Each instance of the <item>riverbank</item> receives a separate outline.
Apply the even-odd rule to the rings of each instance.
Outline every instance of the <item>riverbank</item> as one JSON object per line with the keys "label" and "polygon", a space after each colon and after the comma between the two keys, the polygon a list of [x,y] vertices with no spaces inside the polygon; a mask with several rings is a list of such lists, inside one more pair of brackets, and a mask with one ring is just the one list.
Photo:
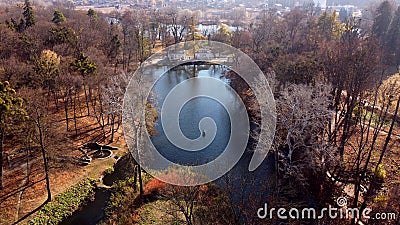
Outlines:
{"label": "riverbank", "polygon": [[191,187],[174,186],[162,182],[145,174],[144,175],[144,195],[140,196],[137,190],[133,190],[133,179],[116,182],[113,186],[110,200],[110,204],[107,208],[107,218],[100,225],[115,224],[123,224],[146,225],[151,224],[155,225],[176,224],[187,224],[187,216],[190,216],[190,220],[198,224],[229,224],[234,225],[239,223],[235,220],[235,216],[228,197],[224,191],[216,185],[211,183],[206,185]]}
{"label": "riverbank", "polygon": [[[81,199],[82,195],[76,196],[79,199],[70,199],[71,204],[72,202],[71,208],[67,207],[69,212],[62,216],[63,219],[71,215],[83,205],[89,198],[94,196],[102,181],[102,179],[107,173],[122,157],[128,154],[128,150],[122,146],[122,141],[120,145],[115,142],[115,146],[119,147],[119,150],[113,151],[113,156],[105,159],[95,159],[89,165],[76,167],[69,171],[65,171],[57,176],[54,172],[50,176],[52,193],[53,197],[52,201],[39,208],[38,212],[34,213],[20,222],[19,224],[47,224],[45,223],[32,223],[29,221],[43,221],[35,219],[43,213],[43,210],[48,211],[47,209],[48,205],[52,205],[51,207],[59,208],[65,210],[65,204],[59,205],[61,207],[56,207],[57,203],[53,203],[59,201],[59,198],[65,198],[64,196],[71,192],[75,187],[80,186],[84,183],[86,184],[89,179],[91,186],[85,188],[90,189],[90,193],[87,193],[83,200]],[[33,211],[38,205],[46,200],[46,195],[39,192],[33,200],[30,208],[26,209]],[[55,220],[59,221],[60,215],[57,214]],[[69,206],[69,202],[66,205]],[[51,224],[57,224],[56,222]]]}
{"label": "riverbank", "polygon": [[29,221],[28,221],[27,225],[57,224],[58,224],[64,219],[71,215],[75,211],[86,201],[90,198],[93,197],[95,186],[96,181],[92,179],[86,179],[73,186],[66,191],[56,196],[54,200],[45,204],[39,211],[35,217]]}
{"label": "riverbank", "polygon": [[[115,203],[115,199],[122,190],[119,190],[120,187],[132,189],[134,179],[131,178],[134,165],[132,159],[128,153],[123,156],[118,158],[115,164],[103,171],[102,176],[96,180],[94,192],[92,196],[87,201],[83,202],[77,210],[70,214],[61,221],[60,225],[96,225],[107,218],[106,210]],[[137,194],[135,190],[136,197],[139,194]],[[145,179],[146,182],[149,179]]]}

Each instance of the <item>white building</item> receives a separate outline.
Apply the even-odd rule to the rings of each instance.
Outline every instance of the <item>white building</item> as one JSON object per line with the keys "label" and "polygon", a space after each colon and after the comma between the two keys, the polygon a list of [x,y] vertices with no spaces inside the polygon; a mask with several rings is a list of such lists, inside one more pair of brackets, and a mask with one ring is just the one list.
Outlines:
{"label": "white building", "polygon": [[322,8],[326,8],[327,4],[327,0],[314,0],[314,2],[316,6],[320,6]]}

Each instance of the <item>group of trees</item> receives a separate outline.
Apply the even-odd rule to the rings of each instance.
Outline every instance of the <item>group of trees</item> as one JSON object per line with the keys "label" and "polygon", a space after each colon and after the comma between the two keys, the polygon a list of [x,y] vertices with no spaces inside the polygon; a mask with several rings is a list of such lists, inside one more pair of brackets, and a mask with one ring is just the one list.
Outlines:
{"label": "group of trees", "polygon": [[[239,41],[235,40],[235,33],[231,40],[232,44],[246,51],[266,73],[273,71],[276,77],[274,94],[277,101],[278,119],[275,151],[280,184],[277,199],[289,199],[285,204],[303,206],[312,199],[317,199],[322,205],[338,194],[327,190],[332,190],[329,183],[324,183],[328,174],[343,187],[354,186],[353,193],[345,193],[352,199],[351,206],[355,208],[365,208],[367,204],[371,204],[380,191],[376,184],[383,181],[378,172],[383,167],[385,155],[393,137],[393,126],[398,126],[398,110],[396,106],[400,100],[398,89],[399,84],[394,82],[388,83],[384,81],[391,72],[397,70],[399,55],[394,52],[399,47],[396,43],[400,37],[395,33],[399,26],[395,24],[397,19],[389,13],[382,13],[382,8],[392,5],[384,0],[375,12],[375,20],[371,27],[365,27],[362,20],[349,19],[340,24],[336,13],[324,12],[315,18],[304,11],[295,9],[286,15],[282,20],[267,14],[261,23],[248,30],[238,31]],[[291,190],[286,189],[288,185],[293,186]],[[397,200],[391,196],[390,202]],[[382,24],[386,22],[387,26],[382,28]],[[248,38],[239,38],[246,35]],[[340,188],[335,191],[344,191]]]}
{"label": "group of trees", "polygon": [[376,15],[374,19],[372,30],[372,35],[376,36],[384,50],[388,61],[391,65],[396,66],[400,64],[400,46],[400,37],[399,39],[400,31],[400,6],[395,10],[395,5],[388,1],[383,1],[379,6],[376,11]]}
{"label": "group of trees", "polygon": [[[118,108],[122,100],[123,93],[112,91],[116,88],[107,84],[113,83],[114,75],[121,71],[119,67],[114,70],[115,58],[121,51],[118,29],[113,25],[108,24],[104,18],[100,19],[95,11],[81,12],[64,9],[41,8],[33,5],[27,0],[22,8],[12,6],[2,7],[0,13],[1,42],[0,47],[1,104],[0,147],[0,183],[1,195],[0,202],[5,203],[18,194],[20,203],[25,189],[45,181],[46,185],[47,201],[52,199],[50,174],[53,167],[60,167],[59,162],[75,163],[75,159],[64,156],[70,154],[65,150],[77,148],[71,142],[90,129],[91,124],[96,123],[100,128],[98,137],[93,137],[93,141],[113,141],[115,131],[120,129],[121,115]],[[7,176],[8,180],[2,178],[5,173],[19,173],[20,169],[24,176]],[[22,166],[20,160],[26,157],[26,165]],[[4,222],[9,219],[4,213]]]}
{"label": "group of trees", "polygon": [[[161,40],[161,45],[169,45],[184,39],[188,30],[192,30],[193,38],[196,38],[194,27],[195,15],[188,11],[183,13],[179,12],[175,9],[169,9],[157,16],[157,12],[152,12],[128,11],[122,14],[100,15],[93,9],[84,12],[63,8],[42,8],[26,0],[23,7],[5,6],[0,11],[0,75],[4,85],[4,109],[1,114],[1,143],[6,142],[10,147],[6,149],[0,147],[2,155],[0,174],[2,178],[4,167],[8,168],[11,160],[17,149],[10,145],[15,142],[26,143],[25,149],[29,158],[31,146],[40,146],[42,150],[49,200],[51,196],[48,174],[51,167],[64,153],[56,151],[63,139],[63,149],[71,148],[66,145],[91,128],[86,123],[95,122],[100,129],[99,136],[93,137],[93,141],[114,142],[116,132],[120,130],[122,100],[129,77],[123,78],[122,73],[126,76],[150,55],[157,42]],[[23,112],[28,117],[29,123],[22,123],[22,119],[16,117]],[[21,130],[32,130],[32,136],[26,134]],[[24,188],[25,184],[16,184],[19,190]],[[21,108],[21,113],[17,113],[16,108]],[[11,185],[12,181],[6,181],[6,185]],[[4,182],[0,178],[0,188]],[[27,165],[27,177],[30,172]],[[26,138],[30,140],[22,142]]]}
{"label": "group of trees", "polygon": [[[331,202],[336,190],[329,192],[330,185],[326,178],[328,174],[343,185],[355,185],[352,206],[360,208],[370,203],[379,190],[379,172],[393,136],[393,130],[398,126],[399,94],[396,81],[383,84],[389,70],[400,63],[400,8],[393,14],[393,6],[386,0],[377,8],[372,25],[367,27],[363,20],[347,19],[341,23],[336,12],[325,12],[317,14],[312,8],[296,8],[281,17],[270,11],[263,12],[259,21],[231,30],[226,24],[221,24],[218,29],[200,32],[196,27],[199,13],[171,8],[165,8],[155,11],[137,11],[113,12],[105,16],[91,9],[85,12],[61,8],[46,8],[34,7],[26,0],[23,8],[9,7],[0,10],[0,105],[0,153],[12,152],[12,149],[4,149],[2,143],[29,138],[25,143],[40,146],[45,167],[49,201],[51,197],[49,176],[48,153],[61,140],[78,138],[85,130],[82,120],[95,122],[101,133],[100,141],[114,141],[116,132],[120,129],[122,100],[129,76],[155,49],[188,40],[207,39],[224,42],[238,48],[248,54],[268,76],[276,98],[278,113],[277,135],[272,152],[276,161],[276,189],[272,192],[280,204],[299,205],[312,201],[320,206]],[[368,197],[360,200],[361,185],[368,188]],[[141,181],[140,167],[136,164],[135,175]],[[384,130],[385,136],[382,146],[378,139]],[[31,130],[31,135],[21,134],[20,129]],[[4,157],[0,159],[0,176],[4,165]],[[381,156],[376,160],[375,151]],[[11,135],[17,138],[7,140]],[[22,123],[23,119],[31,122]]]}

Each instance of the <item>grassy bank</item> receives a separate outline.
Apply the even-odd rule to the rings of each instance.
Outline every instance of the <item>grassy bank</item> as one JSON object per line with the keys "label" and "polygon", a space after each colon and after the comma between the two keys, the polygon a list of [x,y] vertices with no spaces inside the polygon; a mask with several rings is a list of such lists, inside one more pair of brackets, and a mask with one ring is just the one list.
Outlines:
{"label": "grassy bank", "polygon": [[34,218],[30,220],[27,224],[32,225],[53,224],[57,224],[69,216],[81,206],[84,201],[93,195],[95,187],[95,181],[91,179],[86,179],[73,186],[66,191],[56,196],[54,200],[50,202],[43,206]]}

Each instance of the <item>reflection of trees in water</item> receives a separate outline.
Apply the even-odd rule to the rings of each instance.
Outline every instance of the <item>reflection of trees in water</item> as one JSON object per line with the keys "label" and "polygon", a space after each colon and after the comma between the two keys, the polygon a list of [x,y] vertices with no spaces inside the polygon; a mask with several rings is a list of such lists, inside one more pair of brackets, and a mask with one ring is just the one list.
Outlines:
{"label": "reflection of trees in water", "polygon": [[226,77],[230,80],[230,85],[238,94],[241,98],[246,107],[246,109],[249,115],[250,122],[251,134],[249,139],[248,148],[251,146],[251,149],[253,149],[257,143],[260,132],[261,118],[261,114],[260,107],[259,103],[254,94],[251,88],[238,74],[231,70],[226,73]]}

